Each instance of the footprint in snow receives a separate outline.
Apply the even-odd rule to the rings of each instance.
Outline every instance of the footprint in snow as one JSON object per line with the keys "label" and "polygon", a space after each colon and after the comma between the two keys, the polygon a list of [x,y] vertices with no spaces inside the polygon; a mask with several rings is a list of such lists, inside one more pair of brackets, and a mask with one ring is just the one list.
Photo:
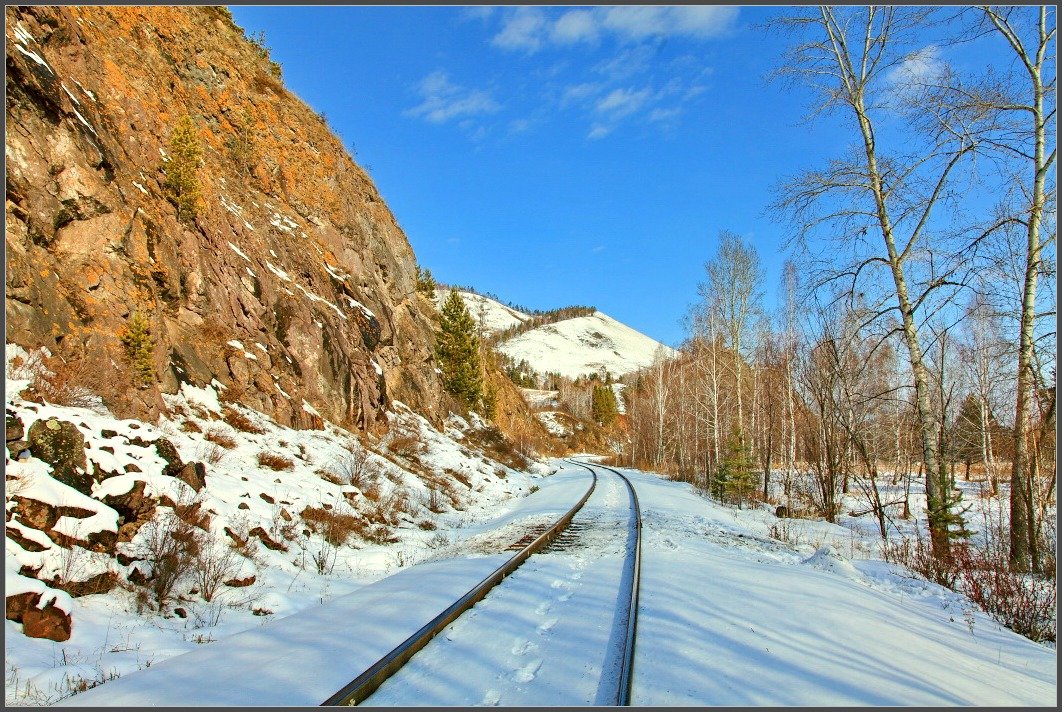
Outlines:
{"label": "footprint in snow", "polygon": [[550,610],[551,606],[549,602],[542,602],[536,609],[536,614],[540,615],[544,615]]}
{"label": "footprint in snow", "polygon": [[543,661],[541,658],[536,658],[518,670],[513,677],[517,682],[527,683],[533,680]]}
{"label": "footprint in snow", "polygon": [[482,700],[479,706],[497,706],[500,701],[500,693],[496,690],[491,689],[486,691]]}
{"label": "footprint in snow", "polygon": [[548,632],[555,626],[558,621],[558,618],[551,618],[543,623],[537,627],[537,630],[540,635]]}
{"label": "footprint in snow", "polygon": [[538,648],[538,645],[529,640],[517,638],[511,650],[512,655],[517,656],[522,656]]}

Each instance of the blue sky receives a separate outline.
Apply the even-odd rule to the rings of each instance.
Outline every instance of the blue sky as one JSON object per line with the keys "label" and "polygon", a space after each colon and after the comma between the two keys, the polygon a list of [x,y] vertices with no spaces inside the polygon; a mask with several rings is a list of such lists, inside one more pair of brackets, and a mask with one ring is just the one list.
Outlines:
{"label": "blue sky", "polygon": [[835,118],[805,122],[810,95],[765,77],[779,63],[787,40],[756,27],[778,8],[675,7],[529,8],[395,7],[231,7],[235,20],[251,34],[262,30],[289,88],[327,119],[362,166],[367,168],[409,238],[420,263],[446,283],[469,285],[532,309],[589,303],[656,339],[675,346],[685,337],[681,319],[696,296],[704,262],[716,251],[720,230],[735,231],[757,246],[766,273],[765,296],[772,303],[780,281],[785,224],[774,221],[767,211],[777,181],[842,150],[851,132],[839,133]]}

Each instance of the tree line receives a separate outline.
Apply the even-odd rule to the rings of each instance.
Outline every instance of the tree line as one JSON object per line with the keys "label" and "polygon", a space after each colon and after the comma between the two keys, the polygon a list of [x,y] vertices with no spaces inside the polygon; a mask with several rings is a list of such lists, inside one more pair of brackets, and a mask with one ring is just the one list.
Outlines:
{"label": "tree line", "polygon": [[[965,531],[955,475],[983,477],[989,496],[1002,492],[1009,500],[1008,564],[1014,571],[1041,572],[1053,554],[1053,523],[1044,523],[1055,496],[1055,135],[1054,14],[1043,7],[822,7],[798,8],[768,26],[792,39],[777,77],[810,87],[819,98],[812,112],[837,118],[848,147],[778,184],[770,210],[788,225],[788,260],[774,311],[763,309],[763,273],[755,247],[736,234],[723,233],[687,320],[687,339],[677,359],[662,358],[632,381],[628,409],[631,437],[626,457],[633,464],[672,472],[720,498],[740,503],[778,491],[784,499],[796,495],[828,519],[836,517],[842,492],[863,491],[885,537],[891,505],[906,509],[912,480],[924,486],[931,550],[941,560]],[[939,48],[994,47],[979,71],[949,67]],[[798,481],[812,485],[794,494]]]}

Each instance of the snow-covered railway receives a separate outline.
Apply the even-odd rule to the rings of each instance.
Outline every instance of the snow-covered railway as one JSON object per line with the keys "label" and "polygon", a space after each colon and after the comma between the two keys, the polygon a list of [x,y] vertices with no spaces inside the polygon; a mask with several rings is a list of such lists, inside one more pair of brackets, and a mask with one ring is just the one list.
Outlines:
{"label": "snow-covered railway", "polygon": [[426,635],[422,650],[389,672],[389,677],[368,694],[362,691],[330,699],[327,704],[364,702],[372,706],[451,705],[629,705],[637,613],[641,522],[637,495],[624,474],[598,465],[571,461],[592,473],[595,484],[584,506],[575,514],[568,529],[538,551],[471,609]]}

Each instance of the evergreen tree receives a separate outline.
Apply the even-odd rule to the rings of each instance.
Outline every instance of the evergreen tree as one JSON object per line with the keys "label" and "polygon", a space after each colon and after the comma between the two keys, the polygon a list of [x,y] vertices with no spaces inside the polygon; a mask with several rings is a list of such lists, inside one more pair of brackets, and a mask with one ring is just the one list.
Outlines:
{"label": "evergreen tree", "polygon": [[170,136],[169,154],[164,163],[165,180],[164,187],[171,202],[176,206],[179,220],[186,220],[195,216],[200,198],[200,186],[197,173],[202,155],[202,150],[198,130],[190,116],[185,115],[178,122]]}
{"label": "evergreen tree", "polygon": [[434,299],[437,287],[437,283],[432,274],[430,269],[423,269],[417,265],[417,280],[416,287],[418,291],[430,299]]}
{"label": "evergreen tree", "polygon": [[479,405],[483,394],[483,387],[479,353],[479,340],[476,334],[476,324],[457,290],[452,288],[441,309],[441,319],[435,351],[442,375],[443,386],[460,403],[471,410]]}
{"label": "evergreen tree", "polygon": [[723,460],[717,470],[715,481],[713,481],[713,494],[723,501],[728,501],[742,505],[750,500],[756,486],[756,478],[750,446],[740,428],[734,427],[727,442]]}
{"label": "evergreen tree", "polygon": [[614,392],[610,386],[594,385],[591,398],[591,410],[594,421],[603,426],[608,426],[614,422],[618,414],[618,408]]}
{"label": "evergreen tree", "polygon": [[142,385],[146,386],[155,382],[156,378],[153,356],[154,342],[151,333],[148,319],[139,312],[135,312],[131,317],[128,324],[118,336],[125,347],[126,356],[135,371]]}

